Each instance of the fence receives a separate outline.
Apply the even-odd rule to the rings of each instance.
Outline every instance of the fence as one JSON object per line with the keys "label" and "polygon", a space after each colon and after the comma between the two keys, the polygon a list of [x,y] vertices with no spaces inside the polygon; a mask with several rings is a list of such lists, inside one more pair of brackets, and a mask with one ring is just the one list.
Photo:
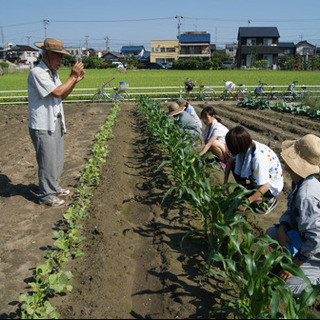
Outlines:
{"label": "fence", "polygon": [[[155,99],[164,100],[169,100],[185,96],[185,90],[184,86],[169,86],[167,87],[130,87],[126,90],[130,96],[130,100],[135,100],[136,97],[142,95],[148,95]],[[4,104],[8,105],[15,104],[28,104],[28,99],[27,90],[12,90],[10,91],[0,91],[0,105]],[[73,91],[64,102],[72,103],[81,102],[91,102],[93,95],[97,92],[97,88],[75,88]],[[320,97],[320,85],[306,85],[307,89],[307,92],[313,93],[316,97]],[[216,93],[216,99],[220,96],[224,90],[224,86],[205,86],[205,88],[214,89]],[[188,97],[188,100],[197,100],[200,87],[195,87]],[[275,91],[282,92],[288,89],[286,84],[282,86],[268,86],[268,88],[275,87]],[[113,88],[105,88],[105,91],[112,96],[113,92]],[[245,86],[250,90],[253,96],[253,91],[256,86]],[[270,90],[266,89],[263,92],[267,94]],[[297,92],[300,93],[299,88],[297,88]]]}

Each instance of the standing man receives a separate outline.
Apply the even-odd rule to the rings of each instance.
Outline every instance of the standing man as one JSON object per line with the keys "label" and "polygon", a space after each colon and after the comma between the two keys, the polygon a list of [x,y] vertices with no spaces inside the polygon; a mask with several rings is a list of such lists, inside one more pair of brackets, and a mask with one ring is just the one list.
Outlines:
{"label": "standing man", "polygon": [[30,71],[28,78],[28,101],[29,121],[28,123],[29,131],[36,153],[36,157],[38,165],[39,189],[39,200],[40,204],[45,204],[49,206],[58,206],[63,205],[65,201],[56,196],[66,196],[71,192],[60,187],[58,180],[62,173],[64,157],[64,146],[63,135],[66,131],[63,107],[61,100],[67,97],[72,91],[77,83],[83,79],[85,74],[82,62],[76,62],[72,68],[68,79],[63,84],[60,80],[57,71],[61,66],[63,54],[70,55],[63,47],[62,41],[58,39],[46,38],[43,43],[35,43],[35,46],[43,50],[43,56],[41,62]]}

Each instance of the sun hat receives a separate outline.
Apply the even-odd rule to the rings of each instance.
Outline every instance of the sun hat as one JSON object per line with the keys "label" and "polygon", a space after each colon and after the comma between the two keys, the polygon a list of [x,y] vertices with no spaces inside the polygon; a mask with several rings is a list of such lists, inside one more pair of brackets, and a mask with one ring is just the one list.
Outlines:
{"label": "sun hat", "polygon": [[181,98],[178,98],[180,99],[176,99],[178,100],[176,101],[179,106],[182,107],[180,106],[185,106],[187,102],[185,99]]}
{"label": "sun hat", "polygon": [[41,49],[45,50],[59,53],[67,55],[70,55],[70,53],[63,48],[63,45],[62,40],[58,39],[50,38],[46,38],[44,42],[38,42],[34,43],[35,46]]}
{"label": "sun hat", "polygon": [[177,115],[181,113],[184,109],[183,105],[181,108],[176,102],[171,102],[167,104],[168,108],[169,112],[168,110],[168,115],[171,116]]}
{"label": "sun hat", "polygon": [[295,173],[304,178],[310,175],[319,173],[320,157],[320,138],[312,134],[308,134],[303,137],[297,140],[287,140],[282,143],[282,150],[281,155],[284,160],[287,164]]}

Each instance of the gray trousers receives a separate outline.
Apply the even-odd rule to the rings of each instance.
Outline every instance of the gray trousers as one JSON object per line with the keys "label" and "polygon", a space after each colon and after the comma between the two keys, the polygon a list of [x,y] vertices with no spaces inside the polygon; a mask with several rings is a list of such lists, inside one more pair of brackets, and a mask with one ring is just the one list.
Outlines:
{"label": "gray trousers", "polygon": [[[307,263],[302,264],[300,267],[307,277],[311,282],[312,285],[319,285],[320,283],[320,261],[315,257],[314,257]],[[288,280],[287,284],[288,286],[291,290],[293,294],[293,297],[299,297],[302,292],[305,288],[306,284],[303,279],[300,278],[295,276],[293,276]],[[272,239],[277,240],[277,236],[278,228],[277,226],[274,226],[268,229],[267,228],[266,234],[270,236]]]}
{"label": "gray trousers", "polygon": [[61,175],[63,169],[64,155],[64,147],[63,132],[61,126],[61,120],[59,117],[56,122],[56,127],[54,132],[42,130],[36,130],[29,128],[29,132],[36,152],[36,158],[38,165],[39,189],[39,200],[44,201],[52,199],[61,188],[58,181]]}

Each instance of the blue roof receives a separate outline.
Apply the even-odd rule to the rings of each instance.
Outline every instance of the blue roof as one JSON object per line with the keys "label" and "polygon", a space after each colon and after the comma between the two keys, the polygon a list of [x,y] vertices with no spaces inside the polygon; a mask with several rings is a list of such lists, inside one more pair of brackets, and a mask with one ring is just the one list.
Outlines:
{"label": "blue roof", "polygon": [[181,34],[179,39],[180,43],[196,43],[203,42],[210,43],[210,34],[206,33],[203,34],[201,33],[197,34]]}
{"label": "blue roof", "polygon": [[142,51],[144,48],[144,46],[124,46],[121,48],[121,52],[131,52]]}

